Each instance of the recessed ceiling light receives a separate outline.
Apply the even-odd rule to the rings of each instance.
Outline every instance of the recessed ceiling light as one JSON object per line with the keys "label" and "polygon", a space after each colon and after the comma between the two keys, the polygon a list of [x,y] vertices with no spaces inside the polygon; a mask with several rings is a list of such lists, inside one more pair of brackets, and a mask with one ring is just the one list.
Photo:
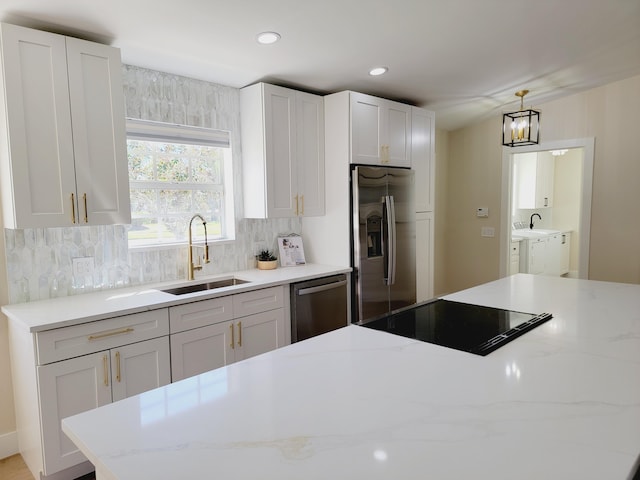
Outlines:
{"label": "recessed ceiling light", "polygon": [[272,44],[278,41],[281,37],[277,32],[273,32],[269,31],[270,32],[263,32],[257,35],[256,39],[257,39],[258,43],[267,45],[268,44]]}
{"label": "recessed ceiling light", "polygon": [[389,68],[385,67],[374,67],[376,68],[372,68],[369,72],[369,75],[374,76],[378,76],[383,74],[387,72]]}

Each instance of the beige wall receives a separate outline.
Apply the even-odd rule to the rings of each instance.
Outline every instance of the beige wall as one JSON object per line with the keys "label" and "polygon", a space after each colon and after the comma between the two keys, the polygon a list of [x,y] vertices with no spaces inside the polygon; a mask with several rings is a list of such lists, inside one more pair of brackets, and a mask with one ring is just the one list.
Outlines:
{"label": "beige wall", "polygon": [[[590,137],[595,137],[595,150],[590,243],[591,241],[589,279],[630,283],[640,283],[640,184],[640,153],[635,132],[640,104],[640,75],[632,78],[536,106],[541,109],[541,137],[544,142]],[[448,171],[445,196],[446,218],[444,237],[447,247],[443,259],[436,256],[437,285],[441,286],[440,291],[455,291],[499,278],[499,250],[501,207],[501,116],[497,115],[476,125],[448,133]],[[491,211],[488,219],[475,218],[475,209],[480,206],[488,206]],[[481,226],[492,226],[497,230],[494,238],[480,237]],[[436,232],[436,238],[442,238],[442,232]],[[445,267],[437,264],[445,261]]]}

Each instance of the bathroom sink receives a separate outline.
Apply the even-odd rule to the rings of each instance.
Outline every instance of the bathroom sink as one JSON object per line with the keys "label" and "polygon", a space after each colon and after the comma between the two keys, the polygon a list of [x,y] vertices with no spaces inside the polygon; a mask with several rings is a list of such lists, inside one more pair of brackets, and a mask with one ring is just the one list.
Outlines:
{"label": "bathroom sink", "polygon": [[512,237],[529,238],[538,238],[560,233],[560,230],[538,229],[517,229],[512,231]]}
{"label": "bathroom sink", "polygon": [[233,277],[230,278],[214,280],[207,282],[187,285],[163,289],[160,291],[174,295],[182,295],[197,292],[210,290],[248,283],[248,281]]}

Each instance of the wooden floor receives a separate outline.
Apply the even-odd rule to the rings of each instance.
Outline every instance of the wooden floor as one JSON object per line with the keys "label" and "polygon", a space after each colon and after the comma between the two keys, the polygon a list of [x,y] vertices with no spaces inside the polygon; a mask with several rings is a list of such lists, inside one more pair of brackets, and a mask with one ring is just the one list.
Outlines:
{"label": "wooden floor", "polygon": [[19,454],[3,459],[0,459],[0,479],[5,480],[34,480],[34,478],[27,467]]}
{"label": "wooden floor", "polygon": [[[0,480],[35,480],[19,453],[10,457],[4,459],[0,459]],[[95,475],[91,473],[75,480],[95,480]]]}

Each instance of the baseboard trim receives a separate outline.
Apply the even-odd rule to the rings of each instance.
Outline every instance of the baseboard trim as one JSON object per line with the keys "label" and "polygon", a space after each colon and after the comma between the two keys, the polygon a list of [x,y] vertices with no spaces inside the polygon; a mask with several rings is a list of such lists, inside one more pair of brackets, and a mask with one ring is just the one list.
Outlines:
{"label": "baseboard trim", "polygon": [[16,431],[0,435],[0,459],[3,459],[19,453],[18,438]]}

